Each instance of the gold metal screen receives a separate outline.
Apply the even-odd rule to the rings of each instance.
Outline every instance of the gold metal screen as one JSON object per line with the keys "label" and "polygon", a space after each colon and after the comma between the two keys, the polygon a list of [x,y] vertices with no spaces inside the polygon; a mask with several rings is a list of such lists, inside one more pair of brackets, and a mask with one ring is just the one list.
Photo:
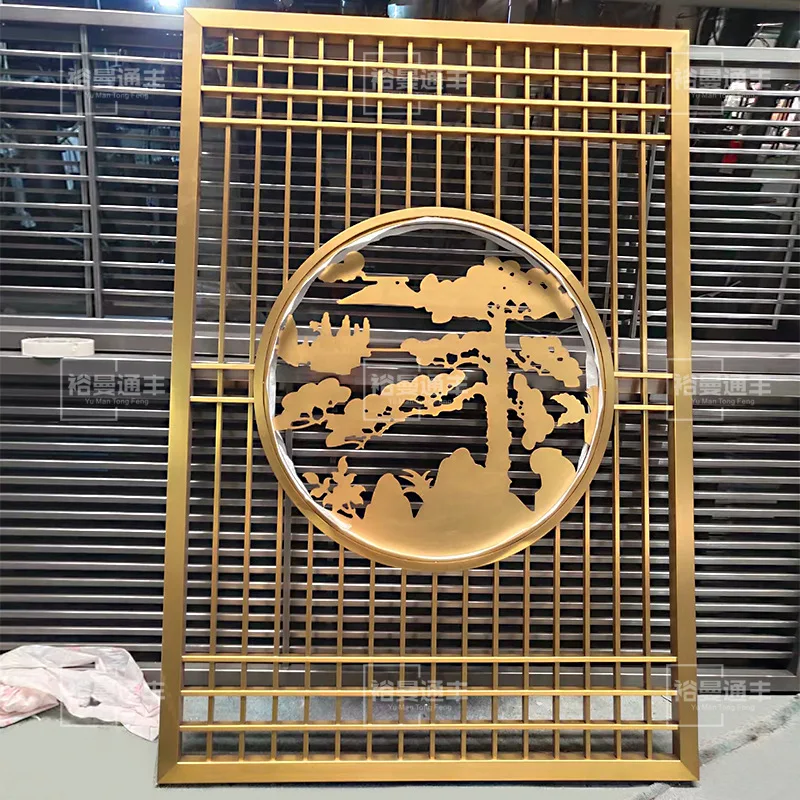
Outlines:
{"label": "gold metal screen", "polygon": [[[158,770],[161,783],[463,780],[689,780],[698,775],[693,579],[691,395],[682,390],[690,373],[688,191],[688,41],[684,32],[551,27],[195,10],[185,16],[184,56],[168,488],[162,718]],[[434,205],[479,211],[507,221],[544,242],[578,275],[606,325],[619,392],[611,437],[601,469],[583,500],[556,529],[514,556],[460,573],[424,574],[378,564],[344,549],[302,520],[270,473],[254,426],[254,368],[259,329],[282,286],[298,266],[332,236],[362,220],[393,209]],[[666,237],[666,323],[648,326],[648,236]],[[653,637],[651,567],[654,558],[669,558],[669,637]],[[666,208],[647,208],[647,180],[665,180]],[[667,339],[667,371],[652,371],[652,338]],[[670,517],[653,523],[652,492],[668,492]],[[668,426],[668,453],[653,449],[651,426]],[[652,175],[654,148],[666,150],[665,174]],[[635,328],[640,334],[635,352],[621,353],[621,342]]]}

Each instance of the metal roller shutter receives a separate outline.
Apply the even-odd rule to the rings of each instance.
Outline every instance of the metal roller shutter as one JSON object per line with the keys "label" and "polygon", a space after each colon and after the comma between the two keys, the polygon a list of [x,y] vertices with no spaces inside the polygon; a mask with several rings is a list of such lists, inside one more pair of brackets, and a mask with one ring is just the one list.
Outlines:
{"label": "metal roller shutter", "polygon": [[[153,669],[159,662],[171,291],[176,207],[180,37],[172,20],[148,15],[123,26],[105,12],[72,12],[35,27],[25,7],[6,7],[0,36],[4,118],[0,139],[3,161],[2,438],[3,444],[2,647],[29,642],[120,644]],[[702,670],[770,680],[772,690],[796,688],[800,582],[798,445],[800,436],[800,379],[795,345],[800,317],[797,248],[800,122],[800,60],[796,51],[694,48],[692,104],[692,242],[696,388],[695,437],[698,646]],[[137,376],[152,387],[145,405],[110,415],[62,408],[74,368],[21,358],[18,343],[25,335],[90,335],[110,374]],[[268,262],[282,245],[283,152],[276,141],[262,164],[262,236],[264,308],[280,282]],[[666,636],[668,621],[665,572],[666,496],[658,491],[666,432],[652,427],[654,640]],[[314,206],[304,205],[302,186],[313,186],[314,154],[301,143],[293,153],[292,235],[309,241]],[[656,154],[649,175],[652,240],[649,271],[656,295],[663,278],[663,165]],[[198,539],[190,556],[188,627],[201,626],[210,586],[203,564],[206,545]],[[636,337],[635,255],[628,256],[621,240],[621,310]],[[387,626],[397,615],[399,588],[395,570],[383,568],[380,614]],[[193,512],[203,517],[211,503],[210,463],[200,463],[192,486]],[[297,564],[306,563],[306,523],[295,511],[284,532]],[[593,271],[605,271],[603,209],[599,202],[590,233]],[[275,528],[276,495],[265,465],[257,525]],[[580,234],[567,202],[562,221],[562,250],[567,260],[579,252]],[[371,215],[357,206],[359,182],[369,185],[370,153],[362,150],[354,159],[354,215]],[[620,163],[620,228],[624,236],[626,191],[635,191],[635,161]],[[221,178],[211,153],[203,214],[219,214],[214,198]],[[511,147],[502,193],[513,202],[521,177]],[[366,629],[365,604],[344,609],[349,636]],[[213,276],[220,244],[206,236],[201,242],[201,265]],[[229,286],[231,330],[246,343],[246,326],[237,324],[236,268]],[[563,637],[569,641],[569,549],[564,552]],[[243,440],[225,442],[232,466],[224,479],[236,482]],[[333,197],[342,183],[337,159],[328,160],[324,184]],[[553,598],[542,595],[535,610],[545,636]],[[635,547],[623,552],[623,580],[638,574]],[[321,592],[314,612],[324,618],[336,613],[336,602]],[[314,541],[320,581],[325,583],[325,538]],[[251,596],[270,592],[255,566],[251,574]],[[365,567],[358,558],[346,566],[350,582],[363,580]],[[637,445],[637,427],[631,423],[623,429],[623,447]],[[408,608],[423,623],[430,612],[421,598]],[[394,154],[388,141],[384,149],[384,176],[391,176]],[[565,147],[561,175],[579,174]],[[250,622],[269,634],[272,619],[267,614]],[[633,460],[623,491],[637,492]],[[286,577],[301,598],[306,588],[290,570]],[[597,508],[610,501],[598,478]],[[592,633],[601,641],[607,633],[598,617]],[[290,613],[306,613],[286,591]],[[211,356],[213,332],[199,330]],[[633,337],[621,345],[634,358],[637,348]],[[482,608],[479,590],[474,599],[476,616],[491,612]],[[651,325],[658,326],[658,303],[651,304]],[[592,164],[593,177],[602,178],[603,164]],[[213,422],[204,433],[213,452]],[[436,431],[464,437],[463,428]],[[337,568],[331,544],[331,576]],[[542,573],[549,557],[543,544]],[[93,86],[80,83],[91,72]]]}

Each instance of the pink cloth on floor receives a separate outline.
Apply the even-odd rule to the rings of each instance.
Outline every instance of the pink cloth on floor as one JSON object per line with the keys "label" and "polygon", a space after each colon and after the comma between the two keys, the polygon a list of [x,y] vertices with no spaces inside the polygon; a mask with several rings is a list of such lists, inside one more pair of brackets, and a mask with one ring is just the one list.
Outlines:
{"label": "pink cloth on floor", "polygon": [[159,698],[147,684],[139,667],[125,649],[110,647],[58,647],[43,645],[27,645],[0,655],[0,727],[4,727],[62,703],[66,711],[74,717],[120,723],[135,735],[153,741],[158,736]]}

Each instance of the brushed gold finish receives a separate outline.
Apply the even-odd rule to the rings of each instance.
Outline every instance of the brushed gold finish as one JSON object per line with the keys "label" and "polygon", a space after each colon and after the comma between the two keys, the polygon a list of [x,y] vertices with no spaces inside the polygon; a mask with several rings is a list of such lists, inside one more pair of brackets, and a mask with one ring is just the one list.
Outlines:
{"label": "brushed gold finish", "polygon": [[[325,664],[334,663],[348,663],[359,664],[368,662],[388,664],[411,663],[458,663],[491,664],[495,662],[512,664],[521,663],[584,663],[586,659],[580,655],[565,655],[555,656],[538,654],[497,656],[461,654],[440,654],[436,656],[426,654],[400,655],[374,655],[370,656],[356,655],[321,654],[306,656],[289,653],[281,654],[249,654],[245,656],[234,654],[206,653],[188,653],[182,657],[185,663],[227,662],[232,663],[269,663],[273,662],[300,663],[308,662]],[[591,661],[600,664],[631,663],[676,664],[678,659],[672,655],[655,655],[651,656],[633,655],[611,655],[599,654],[591,656]],[[606,689],[606,694],[613,694]]]}
{"label": "brushed gold finish", "polygon": [[[517,551],[551,530],[579,500],[600,462],[609,433],[614,402],[611,356],[601,322],[579,282],[559,259],[535,240],[503,222],[474,212],[452,209],[420,208],[391,212],[352,226],[322,247],[303,264],[273,306],[255,359],[256,412],[259,431],[272,468],[295,505],[319,528],[347,547],[387,565],[436,571],[477,566]],[[437,325],[463,317],[484,322],[488,330],[425,340],[407,339],[399,346],[421,365],[444,366],[450,371],[387,385],[380,392],[350,399],[350,390],[333,378],[305,385],[285,397],[279,414],[269,391],[279,356],[293,365],[309,360],[297,348],[320,352],[320,370],[342,374],[355,368],[368,348],[369,321],[351,335],[348,317],[335,337],[327,320],[311,325],[320,334],[313,342],[298,344],[293,318],[288,314],[318,274],[328,283],[335,274],[367,285],[338,300],[341,305],[422,307]],[[423,502],[415,516],[397,477],[389,472],[380,477],[368,504],[343,459],[330,479],[309,472],[310,493],[300,482],[278,439],[277,431],[318,425],[327,429],[326,446],[364,448],[369,441],[410,417],[432,416],[458,411],[477,394],[486,404],[488,450],[485,466],[477,465],[467,450],[459,449],[440,463],[435,480],[406,471],[404,478]],[[460,226],[502,237],[530,261],[530,268],[489,256],[458,279],[441,281],[431,273],[413,290],[405,278],[375,277],[352,256],[361,241],[378,241],[382,236],[416,223],[433,227]],[[550,376],[567,388],[579,386],[581,368],[556,337],[520,337],[518,352],[506,347],[506,324],[515,320],[539,320],[551,314],[562,321],[579,312],[588,330],[593,350],[593,379],[582,402],[590,408],[574,422],[585,422],[587,450],[580,473],[558,448],[537,447],[555,427],[555,420],[546,412],[541,392],[529,385],[524,371]],[[513,412],[524,421],[523,447],[531,452],[530,469],[542,479],[530,511],[510,489],[508,412]],[[478,367],[487,380],[464,387],[466,367]],[[509,361],[522,370],[513,379],[516,400],[508,396]],[[352,267],[331,272],[342,252],[350,255]],[[483,488],[479,497],[472,489],[477,484]]]}
{"label": "brushed gold finish", "polygon": [[372,352],[368,346],[370,330],[369,320],[365,318],[362,324],[356,323],[351,331],[349,314],[345,316],[338,332],[333,334],[329,313],[325,311],[320,322],[312,321],[310,327],[318,335],[307,341],[298,341],[297,330],[293,317],[290,316],[282,331],[278,346],[278,353],[282,360],[294,366],[309,365],[311,369],[320,372],[331,372],[341,375],[347,375],[360,364],[362,359],[370,356]]}
{"label": "brushed gold finish", "polygon": [[[420,695],[433,697],[459,697],[463,695],[481,697],[503,696],[518,697],[518,689],[489,688],[471,689],[438,687],[434,688],[422,687],[405,688],[401,687],[386,687],[374,688],[361,687],[357,688],[342,688],[336,691],[344,697],[356,697],[381,695],[414,697]],[[329,696],[331,689],[299,688],[262,689],[219,688],[215,689],[185,689],[181,692],[182,696],[193,696],[204,697],[210,694],[221,696],[271,697],[274,691],[281,696]],[[555,695],[562,696],[590,696],[607,697],[610,693],[605,689],[553,689],[548,687],[539,689],[531,688],[528,693],[532,696],[550,697]],[[613,695],[634,697],[649,696],[677,696],[677,691],[673,689],[645,690],[641,689],[615,689]],[[435,666],[437,662],[433,661],[431,666]]]}
{"label": "brushed gold finish", "polygon": [[685,388],[691,381],[691,319],[689,225],[689,99],[685,76],[689,74],[689,46],[685,41],[671,51],[672,79],[668,87],[672,111],[667,121],[670,136],[680,145],[668,148],[666,168],[667,238],[667,261],[670,271],[667,287],[667,304],[671,311],[667,323],[667,347],[668,367],[674,376],[669,388],[669,397],[674,410],[668,444],[670,462],[673,466],[669,473],[670,509],[670,644],[678,659],[672,680],[679,686],[689,690],[676,707],[679,729],[674,735],[673,746],[677,756],[696,778],[699,774],[697,695],[691,695],[691,686],[697,682],[694,587],[694,557],[692,445],[692,396]]}
{"label": "brushed gold finish", "polygon": [[202,72],[200,57],[203,47],[203,29],[199,22],[187,15],[185,19],[183,43],[186,53],[191,56],[183,66],[183,91],[181,100],[182,130],[180,142],[180,160],[176,255],[175,298],[173,318],[173,347],[176,355],[172,363],[170,394],[169,458],[167,475],[168,485],[166,526],[164,609],[162,660],[162,685],[158,761],[158,781],[165,782],[182,756],[179,726],[182,715],[180,691],[183,686],[182,657],[185,651],[186,556],[192,425],[190,397],[192,388],[191,364],[193,353],[198,246],[198,200],[200,145],[199,103]]}
{"label": "brushed gold finish", "polygon": [[[157,780],[163,784],[390,781],[686,781],[698,778],[693,563],[690,364],[688,185],[688,41],[685,32],[382,19],[195,9],[185,15],[166,542],[162,713]],[[432,202],[441,214],[483,210],[516,225],[512,236],[542,239],[575,270],[580,290],[605,309],[600,339],[611,343],[603,412],[640,435],[634,450],[624,448],[622,430],[614,425],[601,490],[581,486],[570,519],[548,521],[548,536],[517,540],[481,568],[460,561],[451,571],[396,569],[330,541],[324,528],[298,522],[299,512],[271,476],[256,436],[266,424],[259,315],[278,280],[289,295],[311,253],[332,252],[330,243],[402,205],[410,216]],[[647,186],[627,195],[624,225],[615,205],[598,212],[594,187],[603,180],[620,201],[619,176],[645,173],[656,147],[666,153],[666,372],[652,372],[649,346],[653,322],[647,252]],[[285,334],[286,359],[312,369],[330,357],[341,371],[318,376],[352,392],[345,371],[355,329],[369,353],[431,358],[429,374],[451,375],[436,344],[404,341],[400,347],[376,346],[363,314],[333,304],[310,338]],[[650,434],[661,423],[669,425],[669,551],[670,640],[655,639],[651,593]],[[214,355],[193,350],[200,263],[208,286],[209,241],[219,240],[219,308]],[[562,387],[556,400],[564,410],[548,435],[548,421],[530,414],[528,456],[547,451],[545,436],[600,427],[594,402],[575,404],[577,387]],[[618,364],[619,338],[636,321],[623,316],[618,258],[632,235],[639,301],[640,363]],[[337,451],[335,475],[313,465],[310,485],[337,507],[355,509],[354,444]],[[386,290],[352,254],[319,280],[357,291]],[[198,224],[208,153],[221,185],[222,215]],[[641,460],[641,507],[620,490],[620,452]],[[239,343],[229,341],[232,306],[245,287],[247,323]],[[210,492],[202,513],[188,507],[199,464]],[[331,206],[329,159],[338,164],[339,208]],[[625,567],[632,553],[641,554],[641,578],[631,583]],[[609,247],[597,237],[597,212],[610,222]],[[214,447],[202,453],[193,435],[204,426]],[[641,700],[641,718],[626,720],[623,703]],[[581,164],[577,184],[562,170],[567,157]],[[383,80],[392,74],[406,77],[401,91],[387,91]],[[314,220],[297,216],[292,207],[305,195]],[[274,415],[304,427],[280,401]],[[239,492],[228,479],[228,469],[245,470]],[[367,152],[375,153],[371,176],[358,172]],[[277,155],[285,158],[265,177],[261,167]],[[670,716],[655,713],[661,697],[670,702]],[[607,491],[612,498],[610,518],[599,503]],[[190,701],[204,708],[200,718],[187,715]],[[615,400],[618,380],[632,396]],[[198,584],[212,604],[197,606]],[[570,227],[580,223],[580,250]],[[264,221],[280,207],[277,223]]]}
{"label": "brushed gold finish", "polygon": [[522,782],[531,780],[570,781],[619,781],[624,774],[624,781],[692,781],[697,776],[679,761],[667,758],[618,761],[614,759],[527,759],[511,757],[493,760],[476,757],[453,758],[446,756],[433,760],[420,758],[401,760],[389,754],[380,753],[369,760],[330,760],[325,758],[269,761],[252,757],[243,761],[220,759],[211,762],[189,756],[176,763],[162,780],[161,784],[299,783],[320,782],[343,783],[356,781],[409,783],[416,782],[462,782],[466,780],[493,782],[505,781]]}
{"label": "brushed gold finish", "polygon": [[[533,75],[545,77],[573,77],[588,81],[598,81],[610,78],[631,78],[665,82],[670,79],[670,73],[658,72],[619,72],[594,69],[587,74],[588,67],[580,70],[554,69],[527,66],[523,68],[505,65],[468,65],[472,66],[471,73],[477,75],[495,75],[499,73],[510,75]],[[255,63],[289,65],[296,67],[359,67],[362,62],[345,59],[328,60],[320,56],[316,59],[306,58],[288,58],[284,56],[269,56],[259,57],[240,55],[204,54],[203,62],[233,63],[237,65],[248,66]],[[410,61],[403,64],[403,71],[419,71],[426,70],[441,71],[446,69],[447,65],[425,64],[415,64]],[[396,68],[397,62],[379,59],[369,61],[371,65],[382,68]],[[654,109],[667,109],[669,104],[649,103],[638,103],[634,105]],[[591,103],[587,101],[582,107],[610,108],[609,102],[597,102]],[[544,99],[534,103],[552,107],[554,102]],[[477,99],[492,106],[498,102],[494,97],[490,101]],[[246,91],[248,87],[236,87],[233,91]],[[204,87],[204,90],[219,91],[213,87]],[[473,97],[468,91],[465,97],[468,101]],[[564,101],[564,105],[572,105],[574,101]],[[471,43],[467,41],[467,51],[472,47]],[[369,94],[380,96],[379,92]]]}
{"label": "brushed gold finish", "polygon": [[[407,120],[405,123],[384,123],[383,132],[405,132],[408,138],[416,133],[453,134],[491,135],[498,138],[516,139],[521,138],[551,140],[553,136],[552,132],[538,129],[524,130],[511,130],[495,127],[466,127],[442,125],[420,125]],[[619,142],[651,141],[666,142],[670,137],[661,134],[615,133],[600,131],[583,132],[564,130],[559,132],[559,139]],[[286,121],[271,119],[263,119],[257,120],[208,116],[202,116],[199,121],[206,126],[276,129],[283,129],[287,125]],[[292,129],[316,129],[351,132],[356,131],[374,133],[374,123],[368,123],[341,121],[318,121],[305,119],[297,119],[292,122]],[[413,105],[413,99],[408,105]]]}

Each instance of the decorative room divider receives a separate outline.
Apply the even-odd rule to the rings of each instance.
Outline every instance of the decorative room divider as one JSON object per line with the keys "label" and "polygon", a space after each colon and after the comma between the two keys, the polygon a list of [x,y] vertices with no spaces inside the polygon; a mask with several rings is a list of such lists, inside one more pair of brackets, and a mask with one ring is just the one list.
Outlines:
{"label": "decorative room divider", "polygon": [[[688,194],[688,42],[685,32],[528,26],[191,9],[185,19],[168,488],[162,718],[158,768],[161,783],[358,781],[691,780],[698,775],[694,603]],[[669,558],[669,640],[653,641],[652,559]],[[666,208],[647,207],[656,147],[666,151]],[[217,358],[207,362],[196,356],[195,321],[217,321]],[[648,274],[648,240],[666,236],[667,265],[658,278]],[[655,280],[667,281],[658,323],[649,324],[648,288]],[[667,371],[652,371],[648,347],[653,339],[667,339]],[[668,491],[670,518],[653,526],[650,497]],[[209,464],[214,478],[211,513],[196,496]],[[262,181],[264,162],[284,162],[282,185]],[[651,446],[650,425],[668,426],[668,453]],[[619,353],[630,325],[639,331],[639,353]],[[194,582],[210,582],[210,605],[193,599]],[[627,292],[636,296],[633,313],[623,320],[618,299]],[[213,429],[213,452],[196,444],[197,433]],[[221,217],[208,209],[222,175]],[[620,274],[623,257],[637,265],[634,283]],[[247,339],[232,334],[233,322],[250,321]]]}

